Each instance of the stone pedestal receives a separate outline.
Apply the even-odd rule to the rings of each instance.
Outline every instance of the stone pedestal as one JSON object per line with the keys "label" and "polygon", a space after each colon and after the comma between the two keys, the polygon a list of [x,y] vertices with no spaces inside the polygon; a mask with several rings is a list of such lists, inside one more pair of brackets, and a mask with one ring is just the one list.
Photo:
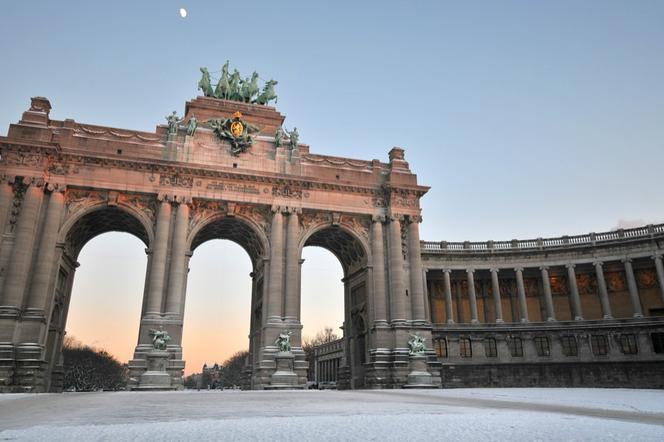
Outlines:
{"label": "stone pedestal", "polygon": [[270,385],[265,387],[267,389],[291,389],[304,388],[298,382],[298,377],[294,370],[294,361],[295,357],[292,352],[278,352],[275,357],[276,367],[276,371],[271,376]]}
{"label": "stone pedestal", "polygon": [[407,382],[404,386],[404,388],[437,388],[433,383],[432,375],[427,368],[427,357],[424,355],[410,355],[409,365],[410,367],[410,371],[407,378]]}
{"label": "stone pedestal", "polygon": [[172,390],[176,388],[176,386],[172,386],[171,377],[167,370],[169,362],[169,352],[162,350],[153,350],[146,354],[147,364],[147,370],[140,377],[138,386],[132,388],[133,390],[144,391],[167,390]]}

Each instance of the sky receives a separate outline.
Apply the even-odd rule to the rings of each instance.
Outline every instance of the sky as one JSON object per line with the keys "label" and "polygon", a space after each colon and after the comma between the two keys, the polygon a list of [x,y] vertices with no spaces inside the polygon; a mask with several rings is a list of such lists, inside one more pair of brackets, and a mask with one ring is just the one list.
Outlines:
{"label": "sky", "polygon": [[[407,160],[420,183],[432,187],[422,200],[422,239],[455,241],[547,237],[664,222],[660,175],[664,154],[664,25],[664,1],[596,1],[574,2],[485,1],[243,2],[216,1],[68,2],[4,2],[0,23],[0,51],[4,59],[0,85],[0,134],[28,108],[30,96],[48,96],[53,106],[51,117],[116,127],[152,131],[173,109],[182,115],[185,102],[196,96],[201,65],[217,72],[226,59],[245,76],[256,70],[264,80],[277,79],[278,109],[314,153],[386,161],[391,146],[405,147]],[[140,311],[145,262],[142,244],[118,250],[119,237],[109,233],[93,241],[82,251],[68,326],[75,330],[74,312],[113,296],[129,296]],[[192,259],[186,316],[197,317],[196,303],[227,302],[249,282],[246,276],[233,287],[226,277],[221,295],[203,273],[216,263],[216,273],[249,258],[227,245],[203,245]],[[329,299],[341,300],[340,267],[328,253],[311,249],[312,270],[303,274],[303,287],[320,269],[330,268],[330,287],[312,284],[315,305]],[[132,249],[133,269],[139,271],[135,285],[109,290],[97,281],[123,249]],[[123,312],[137,324],[136,310]],[[103,263],[102,270],[91,271],[97,261]],[[188,10],[186,19],[179,16],[181,6]],[[126,347],[133,351],[135,336]]]}

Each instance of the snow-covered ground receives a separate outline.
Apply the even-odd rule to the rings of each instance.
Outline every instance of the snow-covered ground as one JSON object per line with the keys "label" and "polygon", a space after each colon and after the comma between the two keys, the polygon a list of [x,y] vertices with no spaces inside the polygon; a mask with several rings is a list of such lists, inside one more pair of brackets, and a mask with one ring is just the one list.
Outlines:
{"label": "snow-covered ground", "polygon": [[0,395],[0,440],[46,440],[51,441],[124,440],[311,440],[462,441],[537,440],[664,441],[664,391],[616,389],[463,389],[456,390],[326,391],[251,392],[219,391],[85,393]]}

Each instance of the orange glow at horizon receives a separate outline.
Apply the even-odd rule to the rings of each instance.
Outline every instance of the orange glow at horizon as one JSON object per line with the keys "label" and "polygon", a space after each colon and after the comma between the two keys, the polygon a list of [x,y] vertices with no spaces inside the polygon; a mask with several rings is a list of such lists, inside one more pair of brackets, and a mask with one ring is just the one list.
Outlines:
{"label": "orange glow at horizon", "polygon": [[[126,233],[111,232],[95,238],[83,248],[78,260],[81,264],[75,276],[66,328],[67,334],[87,345],[108,351],[123,363],[132,359],[137,340],[144,286],[147,261],[144,251],[145,245],[138,239]],[[224,240],[211,240],[197,248],[189,263],[190,270],[187,283],[183,332],[183,358],[186,362],[185,375],[200,372],[203,364],[221,363],[238,351],[248,350],[251,295],[251,262],[246,252],[237,244]],[[343,285],[340,280],[343,276],[339,262],[331,253],[317,247],[308,247],[303,250],[302,285],[302,337],[311,336],[328,325],[341,337],[339,327],[343,321]]]}

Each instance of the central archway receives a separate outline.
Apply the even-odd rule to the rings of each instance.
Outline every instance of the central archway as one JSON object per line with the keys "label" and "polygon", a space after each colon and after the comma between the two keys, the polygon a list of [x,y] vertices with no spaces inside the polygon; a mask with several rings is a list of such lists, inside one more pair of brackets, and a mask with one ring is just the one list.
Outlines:
{"label": "central archway", "polygon": [[[252,268],[250,275],[251,279],[251,300],[249,328],[249,338],[248,347],[250,355],[246,372],[251,372],[251,368],[257,361],[261,335],[263,291],[265,286],[265,270],[264,261],[268,248],[268,241],[262,226],[253,219],[232,213],[219,212],[200,221],[192,227],[189,237],[190,255],[193,255],[198,247],[207,242],[214,239],[229,240],[237,244],[245,250],[251,262]],[[251,381],[248,375],[243,384],[243,388],[251,388]]]}

